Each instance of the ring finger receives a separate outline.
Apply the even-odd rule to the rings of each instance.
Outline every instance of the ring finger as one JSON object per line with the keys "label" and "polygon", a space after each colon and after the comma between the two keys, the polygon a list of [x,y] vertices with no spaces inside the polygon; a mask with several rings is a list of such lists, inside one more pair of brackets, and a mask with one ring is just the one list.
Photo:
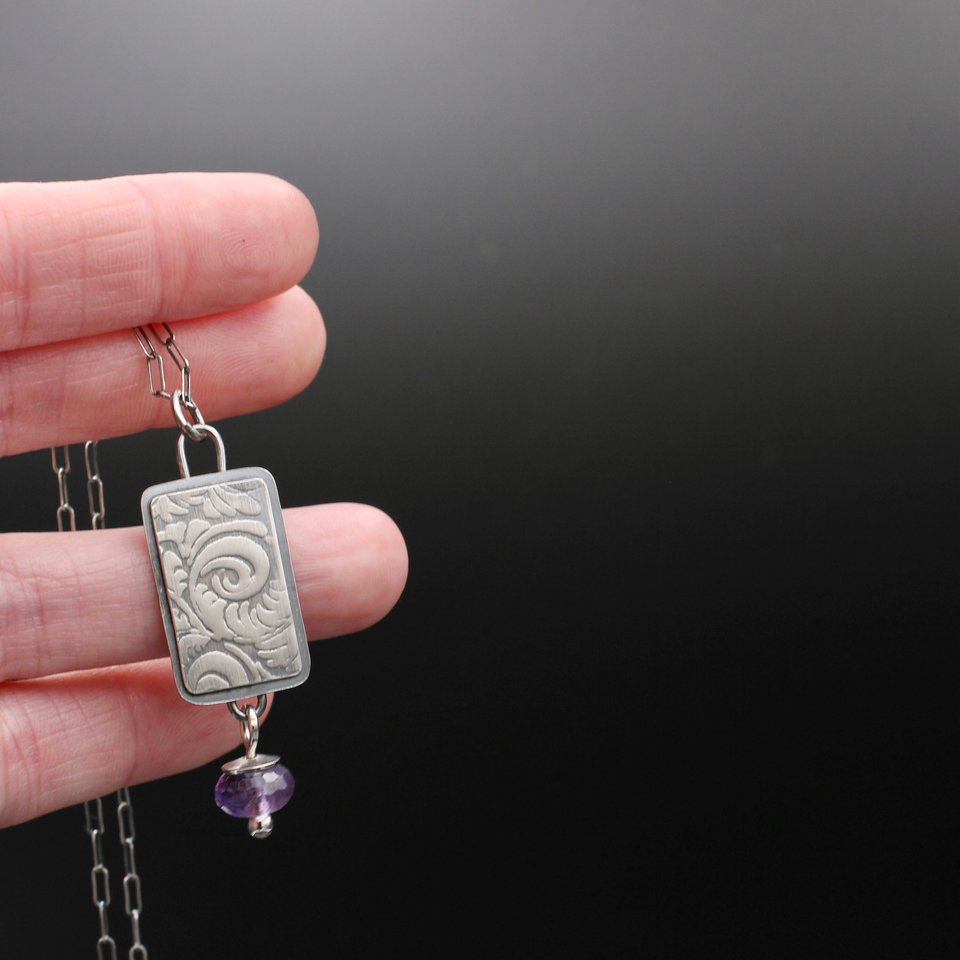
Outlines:
{"label": "ring finger", "polygon": [[[0,680],[22,679],[161,657],[167,648],[143,529],[128,528],[71,534],[6,534],[0,538]],[[331,504],[284,511],[292,563],[295,571],[307,635],[313,640],[354,632],[385,616],[400,594],[406,577],[406,553],[401,535],[392,521],[377,509],[357,504]],[[46,588],[56,582],[55,592]]]}

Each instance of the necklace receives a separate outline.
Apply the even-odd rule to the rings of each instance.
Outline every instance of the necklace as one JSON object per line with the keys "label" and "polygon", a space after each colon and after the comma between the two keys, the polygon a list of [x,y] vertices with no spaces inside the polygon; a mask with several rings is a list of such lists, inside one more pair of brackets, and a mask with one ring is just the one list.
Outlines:
{"label": "necklace", "polygon": [[[249,835],[262,840],[273,832],[273,814],[290,802],[296,782],[277,756],[257,753],[260,725],[269,693],[297,686],[307,680],[310,659],[276,485],[272,475],[260,467],[227,470],[225,445],[218,430],[205,422],[191,391],[191,368],[168,323],[137,327],[135,334],[146,359],[150,394],[170,402],[174,423],[179,429],[176,457],[181,479],[151,486],[142,494],[142,513],[175,680],[181,697],[193,704],[225,704],[240,724],[245,755],[224,764],[215,788],[216,803],[227,815],[247,819]],[[214,444],[217,472],[193,477],[186,456],[187,442]],[[181,387],[168,392],[160,346],[180,371]]]}
{"label": "necklace", "polygon": [[[117,944],[110,932],[108,909],[111,903],[111,888],[109,872],[104,855],[104,842],[108,835],[103,807],[110,804],[110,796],[86,801],[83,806],[85,827],[90,843],[92,864],[90,875],[92,899],[98,913],[99,935],[96,945],[98,960],[117,960]],[[129,789],[124,787],[114,793],[117,833],[122,853],[124,874],[122,884],[125,912],[129,920],[132,944],[128,952],[128,960],[148,960],[148,951],[141,941],[140,920],[142,909],[141,881],[136,867],[134,814]],[[91,530],[104,530],[106,514],[104,488],[99,466],[97,441],[91,440],[84,444],[84,459]],[[76,514],[69,497],[69,480],[71,469],[69,447],[51,448],[51,463],[58,482],[59,505],[56,514],[59,532],[76,532]]]}
{"label": "necklace", "polygon": [[[216,804],[229,815],[247,819],[249,835],[262,840],[272,834],[273,814],[289,803],[296,783],[277,756],[258,753],[261,719],[267,707],[267,694],[304,683],[309,671],[309,655],[275,481],[262,467],[227,470],[224,442],[218,430],[206,423],[192,394],[191,366],[168,323],[137,327],[134,332],[146,360],[150,395],[170,402],[174,424],[180,429],[175,453],[181,479],[151,486],[142,494],[142,514],[175,681],[182,698],[194,704],[224,704],[240,723],[244,755],[224,764],[214,792]],[[97,960],[117,960],[117,943],[110,930],[111,883],[103,846],[108,837],[105,809],[114,808],[123,865],[123,901],[130,928],[129,960],[149,960],[141,939],[140,919],[143,908],[140,877],[136,865],[134,812],[128,786],[109,796],[84,802],[84,822],[91,848],[91,892],[99,923]],[[105,529],[106,507],[96,439],[84,444],[84,461],[91,530]],[[51,462],[58,486],[57,530],[76,532],[76,514],[69,495],[70,447],[51,448]],[[187,439],[194,443],[213,442],[217,472],[192,476],[186,457]],[[180,373],[180,387],[169,392],[164,367],[164,352]]]}

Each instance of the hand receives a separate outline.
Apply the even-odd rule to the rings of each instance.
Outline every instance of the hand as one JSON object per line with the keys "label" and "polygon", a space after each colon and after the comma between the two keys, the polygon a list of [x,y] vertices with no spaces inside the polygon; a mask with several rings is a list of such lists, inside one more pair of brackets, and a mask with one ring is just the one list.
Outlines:
{"label": "hand", "polygon": [[[148,394],[141,356],[129,328],[149,322],[169,321],[202,379],[201,407],[209,422],[279,403],[308,385],[319,367],[326,338],[316,305],[296,283],[307,273],[316,251],[317,225],[310,204],[296,188],[269,176],[246,174],[167,174],[78,183],[0,185],[0,456],[171,425],[171,409]],[[239,742],[239,726],[224,708],[195,707],[179,698],[172,675],[144,532],[131,528],[92,532],[7,534],[0,537],[0,827],[130,785],[207,763]],[[355,631],[375,622],[391,608],[404,586],[407,560],[403,540],[392,521],[370,506],[336,504],[284,511],[307,633],[313,640]]]}

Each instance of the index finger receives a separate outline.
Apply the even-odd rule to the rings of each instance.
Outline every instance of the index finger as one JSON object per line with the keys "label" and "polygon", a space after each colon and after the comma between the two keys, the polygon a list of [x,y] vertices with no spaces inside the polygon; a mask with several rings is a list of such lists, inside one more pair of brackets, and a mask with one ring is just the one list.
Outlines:
{"label": "index finger", "polygon": [[315,255],[318,235],[315,215],[307,198],[293,186],[270,175],[243,173],[178,173],[131,176],[97,181],[0,184],[0,351],[75,338],[148,323],[202,316],[265,299],[292,287],[307,273]]}

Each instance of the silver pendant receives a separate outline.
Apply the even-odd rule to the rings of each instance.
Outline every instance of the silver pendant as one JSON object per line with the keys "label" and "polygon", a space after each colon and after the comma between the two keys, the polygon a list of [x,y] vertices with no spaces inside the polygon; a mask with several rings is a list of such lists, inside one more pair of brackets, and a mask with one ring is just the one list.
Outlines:
{"label": "silver pendant", "polygon": [[193,703],[226,703],[299,685],[308,678],[310,659],[275,482],[270,473],[258,467],[222,471],[152,486],[143,493],[142,511],[176,683],[183,698]]}

